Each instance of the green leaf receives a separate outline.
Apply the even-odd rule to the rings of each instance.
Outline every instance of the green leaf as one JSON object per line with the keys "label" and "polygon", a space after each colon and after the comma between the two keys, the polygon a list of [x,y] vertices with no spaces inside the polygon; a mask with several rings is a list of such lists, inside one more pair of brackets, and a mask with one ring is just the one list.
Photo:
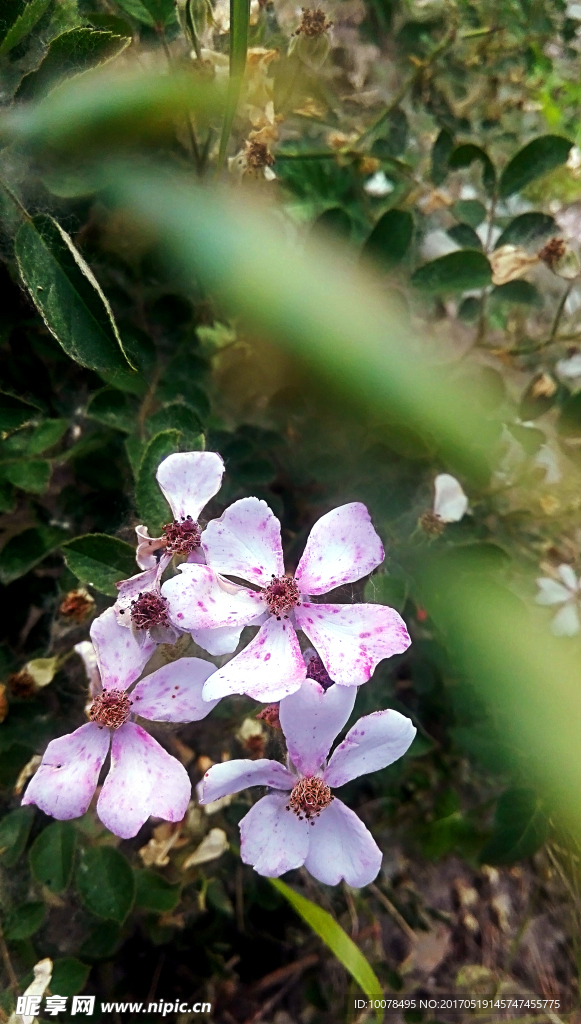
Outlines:
{"label": "green leaf", "polygon": [[474,228],[478,227],[486,218],[486,208],[479,200],[460,200],[453,205],[453,214],[462,222],[466,223]]}
{"label": "green leaf", "polygon": [[9,868],[15,865],[24,851],[34,817],[34,808],[30,806],[25,806],[16,809],[8,813],[0,822],[0,862]]}
{"label": "green leaf", "polygon": [[9,29],[0,46],[0,56],[5,55],[16,46],[28,35],[35,25],[40,19],[52,0],[30,0],[25,6],[22,12]]}
{"label": "green leaf", "polygon": [[38,68],[24,77],[16,93],[16,100],[29,100],[38,98],[65,78],[84,72],[91,68],[109,61],[123,51],[130,44],[130,39],[125,36],[119,36],[107,31],[101,31],[88,27],[76,27],[59,35],[50,42],[48,50]]}
{"label": "green leaf", "polygon": [[403,153],[407,145],[409,133],[409,124],[406,114],[399,106],[390,112],[386,123],[387,133],[375,139],[371,148],[371,154],[381,159],[395,158]]}
{"label": "green leaf", "polygon": [[102,534],[88,534],[73,539],[62,545],[62,550],[67,566],[83,584],[93,586],[96,590],[115,598],[118,592],[115,583],[134,575],[136,571],[135,550],[131,545],[117,538]]}
{"label": "green leaf", "polygon": [[511,195],[522,190],[534,180],[566,162],[573,143],[563,137],[554,135],[545,135],[534,139],[519,151],[510,161],[502,173],[499,186],[499,194],[501,198],[506,198]]}
{"label": "green leaf", "polygon": [[491,300],[504,303],[520,304],[530,306],[542,307],[543,303],[543,298],[536,287],[528,281],[522,280],[514,280],[493,288],[490,294]]}
{"label": "green leaf", "polygon": [[84,957],[95,959],[108,958],[115,952],[120,936],[121,930],[119,924],[113,921],[102,921],[96,924],[81,947],[80,952]]}
{"label": "green leaf", "polygon": [[404,579],[384,573],[380,573],[371,577],[366,583],[364,593],[364,601],[371,603],[377,603],[387,605],[401,611],[405,604],[408,592],[408,586]]}
{"label": "green leaf", "polygon": [[442,129],[439,134],[433,146],[431,158],[431,179],[436,186],[442,185],[448,173],[448,163],[454,144],[452,134],[446,129]]}
{"label": "green leaf", "polygon": [[[370,999],[383,999],[383,994],[380,983],[368,961],[333,917],[326,911],[288,886],[278,878],[268,879],[273,887],[286,898],[293,908],[325,943]],[[383,1012],[379,1009],[375,1014],[380,1022],[383,1018]]]}
{"label": "green leaf", "polygon": [[135,412],[125,392],[116,389],[111,387],[102,389],[94,394],[87,405],[86,416],[101,423],[127,433],[131,433],[135,426]]}
{"label": "green leaf", "polygon": [[181,888],[181,883],[171,883],[162,876],[153,871],[136,869],[134,873],[136,886],[135,905],[143,909],[159,913],[169,912],[175,909],[180,900]]}
{"label": "green leaf", "polygon": [[226,104],[222,125],[218,158],[218,167],[222,166],[224,160],[234,118],[236,113],[240,91],[245,69],[248,44],[248,33],[250,10],[249,0],[230,0],[230,49],[229,80]]}
{"label": "green leaf", "polygon": [[566,399],[563,404],[561,410],[557,428],[560,435],[569,438],[581,438],[581,392],[577,392]]}
{"label": "green leaf", "polygon": [[68,419],[51,419],[41,422],[33,431],[26,446],[26,453],[30,456],[38,455],[57,444],[68,429],[69,423]]}
{"label": "green leaf", "polygon": [[46,460],[20,460],[18,461],[0,463],[0,475],[16,487],[29,493],[42,494],[47,490],[50,481],[51,471],[51,464]]}
{"label": "green leaf", "polygon": [[89,911],[98,917],[123,923],[133,905],[135,894],[135,883],[133,873],[128,861],[117,849],[106,846],[88,848],[82,853],[76,875],[76,885],[82,901]]}
{"label": "green leaf", "polygon": [[39,883],[45,886],[53,893],[60,893],[68,887],[72,876],[75,850],[76,836],[75,829],[69,821],[55,821],[46,827],[36,838],[30,850],[29,857],[30,866],[34,876]]}
{"label": "green leaf", "polygon": [[10,539],[0,552],[0,582],[7,585],[25,574],[54,550],[59,547],[68,534],[57,528],[41,526],[28,529],[22,533]]}
{"label": "green leaf", "polygon": [[39,407],[16,396],[4,392],[0,392],[0,430],[5,432],[14,430],[24,425],[32,420],[40,412]]}
{"label": "green leaf", "polygon": [[420,267],[411,277],[411,284],[417,288],[427,293],[434,294],[452,292],[458,292],[486,287],[491,282],[491,269],[487,258],[481,251],[468,249],[447,254]]}
{"label": "green leaf", "polygon": [[46,905],[42,902],[36,901],[22,904],[12,911],[7,920],[4,929],[5,936],[10,941],[27,939],[31,936],[40,928],[44,921],[46,914]]}
{"label": "green leaf", "polygon": [[474,229],[469,225],[465,223],[460,223],[447,229],[447,233],[457,244],[463,248],[474,249],[482,249],[482,242]]}
{"label": "green leaf", "polygon": [[130,16],[139,22],[152,28],[156,25],[154,19],[142,2],[139,0],[117,0],[118,6]]}
{"label": "green leaf", "polygon": [[541,803],[534,791],[526,788],[513,788],[506,791],[499,797],[495,811],[494,828],[492,835],[480,853],[480,862],[487,864],[510,864],[533,855],[545,842],[548,831],[547,820],[541,808]]}
{"label": "green leaf", "polygon": [[537,240],[559,233],[559,229],[553,217],[543,213],[535,212],[527,212],[516,217],[508,224],[496,242],[495,249],[507,244],[511,244],[526,247]]}
{"label": "green leaf", "polygon": [[471,143],[458,146],[451,154],[449,160],[449,169],[454,170],[468,167],[475,161],[481,162],[482,168],[482,179],[484,187],[490,195],[494,192],[496,185],[496,173],[491,160],[487,153],[480,147]]}
{"label": "green leaf", "polygon": [[149,418],[147,424],[152,436],[170,428],[183,432],[182,445],[191,451],[190,442],[198,438],[203,431],[203,425],[197,412],[190,405],[180,402],[166,404]]}
{"label": "green leaf", "polygon": [[335,206],[328,209],[318,216],[313,223],[313,230],[321,229],[326,232],[344,239],[348,241],[351,237],[353,229],[353,223],[351,218],[347,212],[339,206]]}
{"label": "green leaf", "polygon": [[50,989],[54,993],[68,997],[75,995],[82,991],[87,981],[90,971],[90,966],[73,957],[63,957],[54,960]]}
{"label": "green leaf", "polygon": [[391,209],[382,215],[375,225],[363,246],[362,254],[375,260],[386,269],[398,264],[404,259],[410,247],[413,235],[413,218],[410,212],[396,209]]}
{"label": "green leaf", "polygon": [[173,517],[169,506],[160,489],[156,479],[156,472],[161,461],[169,455],[178,451],[181,434],[178,430],[169,429],[161,432],[154,436],[148,444],[143,455],[138,472],[135,494],[140,521],[147,525],[151,536],[159,536],[163,525],[171,521]]}
{"label": "green leaf", "polygon": [[15,241],[15,252],[22,279],[47,327],[69,356],[81,365],[96,370],[127,370],[128,364],[109,304],[96,279],[68,235],[49,215],[40,214],[19,228]]}

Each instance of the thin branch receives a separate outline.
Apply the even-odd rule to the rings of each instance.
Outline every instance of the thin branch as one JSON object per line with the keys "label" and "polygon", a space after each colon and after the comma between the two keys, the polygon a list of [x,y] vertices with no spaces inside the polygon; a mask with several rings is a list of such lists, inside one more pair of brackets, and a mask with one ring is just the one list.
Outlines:
{"label": "thin branch", "polygon": [[417,940],[417,936],[415,932],[405,920],[398,910],[382,891],[373,882],[367,887],[384,907],[393,919],[414,945]]}
{"label": "thin branch", "polygon": [[9,986],[14,992],[18,991],[19,986],[18,979],[14,970],[7,945],[4,936],[3,930],[0,925],[0,952],[9,981]]}

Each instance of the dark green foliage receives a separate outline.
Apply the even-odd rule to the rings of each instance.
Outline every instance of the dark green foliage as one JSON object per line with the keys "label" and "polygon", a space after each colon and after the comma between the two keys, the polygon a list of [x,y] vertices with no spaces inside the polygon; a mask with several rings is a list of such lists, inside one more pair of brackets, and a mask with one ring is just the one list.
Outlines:
{"label": "dark green foliage", "polygon": [[491,281],[491,271],[489,262],[484,254],[474,249],[450,253],[420,267],[411,277],[411,283],[418,289],[429,294],[443,294],[485,287]]}
{"label": "dark green foliage", "polygon": [[502,197],[507,197],[527,187],[531,182],[566,162],[572,145],[570,141],[560,136],[552,135],[546,135],[533,140],[515,154],[503,171],[500,179],[499,192]]}
{"label": "dark green foliage", "polygon": [[99,591],[113,597],[117,595],[116,582],[126,578],[134,573],[135,567],[134,549],[124,541],[102,534],[91,534],[71,540],[63,546],[63,553],[67,566],[82,583],[90,585]]}
{"label": "dark green foliage", "polygon": [[98,917],[122,923],[133,906],[135,895],[135,884],[132,870],[126,858],[118,851],[110,847],[94,847],[82,851],[76,873],[76,885],[81,898],[87,909]]}
{"label": "dark green foliage", "polygon": [[498,864],[510,864],[534,854],[546,839],[548,826],[546,818],[542,810],[542,805],[534,791],[524,788],[516,788],[505,791],[499,799],[496,807],[493,833],[480,852],[481,863]]}
{"label": "dark green foliage", "polygon": [[405,257],[410,247],[413,235],[413,219],[409,211],[393,209],[383,214],[374,227],[364,245],[362,252],[364,256],[372,258],[380,268],[388,269],[400,263]]}
{"label": "dark green foliage", "polygon": [[59,893],[66,889],[70,882],[72,875],[74,859],[76,838],[74,829],[70,822],[63,822],[57,821],[46,827],[37,837],[30,850],[29,857],[32,872],[37,881],[48,888],[53,893]]}

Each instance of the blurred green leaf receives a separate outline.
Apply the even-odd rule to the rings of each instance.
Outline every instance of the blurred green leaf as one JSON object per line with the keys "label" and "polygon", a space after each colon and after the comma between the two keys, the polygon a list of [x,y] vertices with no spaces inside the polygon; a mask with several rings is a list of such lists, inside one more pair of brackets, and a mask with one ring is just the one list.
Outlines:
{"label": "blurred green leaf", "polygon": [[68,887],[72,876],[76,839],[76,833],[71,823],[67,821],[55,821],[42,830],[34,842],[29,853],[29,861],[32,872],[37,881],[48,888],[53,893],[60,893]]}
{"label": "blurred green leaf", "polygon": [[80,952],[82,956],[93,959],[109,958],[114,953],[119,942],[121,931],[120,925],[113,921],[101,921],[94,926],[80,948]]}
{"label": "blurred green leaf", "polygon": [[34,808],[30,806],[24,806],[16,809],[8,813],[0,822],[0,862],[9,868],[15,865],[24,851],[28,838],[34,817]]}
{"label": "blurred green leaf", "polygon": [[463,248],[474,249],[483,249],[482,242],[474,229],[469,225],[465,223],[460,223],[447,229],[447,233],[454,242]]}
{"label": "blurred green leaf", "polygon": [[57,528],[42,526],[28,529],[9,540],[0,552],[0,581],[4,584],[10,583],[26,573],[60,545],[67,536],[66,532]]}
{"label": "blurred green leaf", "polygon": [[27,492],[35,494],[43,494],[47,489],[50,481],[51,471],[51,464],[46,460],[27,460],[0,463],[0,475],[18,488]]}
{"label": "blurred green leaf", "polygon": [[39,407],[18,397],[4,392],[0,392],[0,431],[9,431],[14,430],[29,422],[37,416],[39,412]]}
{"label": "blurred green leaf", "polygon": [[504,792],[498,800],[495,813],[493,834],[480,852],[480,862],[486,864],[510,864],[533,855],[547,839],[548,827],[547,821],[542,809],[542,805],[534,791],[523,787],[510,789]]}
{"label": "blurred green leaf", "polygon": [[74,957],[63,957],[54,960],[50,988],[53,993],[68,997],[75,995],[83,990],[90,972],[90,967]]}
{"label": "blurred green leaf", "polygon": [[467,249],[442,256],[418,268],[411,278],[411,284],[420,290],[432,294],[458,292],[486,287],[491,281],[491,270],[489,262],[484,253],[473,249]]}
{"label": "blurred green leaf", "polygon": [[448,173],[448,164],[454,143],[453,137],[447,129],[442,129],[437,137],[432,150],[431,161],[431,179],[436,186],[442,185]]}
{"label": "blurred green leaf", "polygon": [[69,426],[69,421],[66,419],[49,419],[40,423],[33,431],[26,446],[26,453],[31,456],[40,454],[57,444],[66,432]]}
{"label": "blurred green leaf", "polygon": [[[382,1000],[383,994],[380,983],[366,958],[333,917],[326,911],[298,893],[279,879],[271,877],[270,881],[274,888],[286,898],[293,908],[325,943],[370,999]],[[377,1008],[376,1016],[379,1021],[383,1021],[383,1011]]]}
{"label": "blurred green leaf", "polygon": [[135,549],[129,544],[117,538],[102,534],[89,534],[72,539],[61,546],[67,566],[83,584],[90,585],[100,592],[116,598],[118,592],[115,583],[133,575],[138,571],[135,562]]}
{"label": "blurred green leaf", "polygon": [[539,246],[542,239],[550,235],[559,233],[559,229],[553,217],[539,212],[526,212],[515,217],[502,232],[495,245],[496,249],[504,245],[509,244],[526,247],[539,240]]}
{"label": "blurred green leaf", "polygon": [[250,10],[250,0],[230,0],[229,67],[229,79],[226,103],[221,132],[218,159],[218,167],[222,166],[225,157],[232,126],[236,111],[246,64]]}
{"label": "blurred green leaf", "polygon": [[16,908],[9,914],[4,927],[5,937],[10,941],[27,939],[35,933],[43,924],[46,914],[46,905],[42,902],[37,901],[22,904]]}
{"label": "blurred green leaf", "polygon": [[479,200],[460,200],[453,205],[453,212],[458,220],[467,224],[474,228],[478,227],[486,219],[486,208]]}
{"label": "blurred green leaf", "polygon": [[385,126],[388,132],[376,138],[371,148],[372,155],[382,159],[400,156],[406,148],[409,134],[409,123],[406,114],[399,106],[390,111]]}
{"label": "blurred green leaf", "polygon": [[542,296],[536,287],[530,282],[523,280],[515,280],[493,288],[490,294],[491,301],[539,307],[543,306],[543,300]]}
{"label": "blurred green leaf", "polygon": [[383,268],[387,269],[400,263],[406,255],[410,247],[414,228],[412,214],[408,211],[392,209],[382,215],[375,225],[363,246],[362,255],[373,259]]}
{"label": "blurred green leaf", "polygon": [[76,885],[83,903],[89,911],[98,917],[123,923],[133,905],[135,896],[135,884],[133,872],[126,858],[116,849],[106,846],[99,846],[86,849],[82,852],[76,874]]}
{"label": "blurred green leaf", "polygon": [[372,576],[365,584],[364,597],[365,602],[384,604],[401,611],[405,604],[408,592],[408,587],[405,579],[384,573],[379,573]]}
{"label": "blurred green leaf", "polygon": [[135,491],[136,503],[140,521],[148,526],[151,536],[160,536],[163,525],[172,521],[172,514],[168,504],[161,491],[156,479],[156,471],[161,461],[169,455],[178,451],[181,434],[179,430],[169,429],[161,432],[154,436],[148,444],[142,457],[138,473]]}
{"label": "blurred green leaf", "polygon": [[326,210],[316,218],[313,224],[313,230],[319,229],[347,240],[351,238],[353,227],[353,223],[351,218],[347,212],[341,207],[334,206]]}
{"label": "blurred green leaf", "polygon": [[[558,401],[562,389],[557,379],[548,373],[541,373],[534,376],[522,396],[519,408],[519,415],[522,420],[533,420],[545,414]],[[581,434],[581,405],[579,411],[579,431]]]}
{"label": "blurred green leaf", "polygon": [[566,399],[561,408],[557,428],[560,435],[567,438],[577,438],[581,437],[581,392],[577,392]]}
{"label": "blurred green leaf", "polygon": [[161,914],[174,910],[180,901],[181,883],[171,883],[159,874],[153,871],[136,869],[134,873],[136,886],[135,905],[140,908]]}
{"label": "blurred green leaf", "polygon": [[118,6],[130,16],[139,22],[153,28],[155,25],[155,21],[146,6],[139,0],[117,0]]}
{"label": "blurred green leaf", "polygon": [[9,29],[0,46],[0,56],[7,54],[25,38],[30,33],[45,11],[51,2],[51,0],[29,0],[24,9]]}
{"label": "blurred green leaf", "polygon": [[87,27],[78,27],[63,33],[51,41],[47,52],[38,68],[24,77],[16,93],[16,100],[31,100],[39,97],[63,79],[87,70],[111,59],[123,51],[130,44],[130,39],[125,36],[117,36],[110,32],[97,30]]}
{"label": "blurred green leaf", "polygon": [[496,184],[496,173],[489,155],[480,147],[471,143],[467,143],[457,147],[450,155],[448,164],[450,170],[455,170],[469,167],[475,161],[479,162],[482,167],[482,179],[484,187],[490,195],[494,192]]}
{"label": "blurred green leaf", "polygon": [[22,224],[16,235],[15,250],[20,273],[33,301],[47,326],[67,354],[81,365],[96,370],[128,369],[128,364],[109,304],[94,276],[66,232],[48,215],[41,214]]}
{"label": "blurred green leaf", "polygon": [[131,433],[135,426],[135,411],[125,393],[114,388],[106,388],[93,394],[87,406],[86,416],[91,419],[127,433]]}
{"label": "blurred green leaf", "polygon": [[499,186],[499,194],[501,198],[506,198],[515,193],[521,191],[534,180],[566,162],[573,143],[565,138],[555,135],[544,135],[533,140],[516,153],[504,169],[501,176]]}
{"label": "blurred green leaf", "polygon": [[202,422],[196,410],[186,403],[176,402],[166,404],[147,419],[149,431],[154,435],[170,429],[181,431],[183,435],[182,442],[183,447],[193,451],[191,444],[199,438],[203,431]]}

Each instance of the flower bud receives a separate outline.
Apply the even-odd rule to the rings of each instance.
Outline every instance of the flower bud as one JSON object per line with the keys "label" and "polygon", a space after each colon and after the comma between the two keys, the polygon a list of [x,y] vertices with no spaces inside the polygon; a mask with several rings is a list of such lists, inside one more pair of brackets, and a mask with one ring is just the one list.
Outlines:
{"label": "flower bud", "polygon": [[577,254],[571,249],[566,244],[562,239],[553,238],[541,249],[538,255],[539,259],[545,263],[555,275],[567,280],[574,280],[581,273],[581,268]]}

